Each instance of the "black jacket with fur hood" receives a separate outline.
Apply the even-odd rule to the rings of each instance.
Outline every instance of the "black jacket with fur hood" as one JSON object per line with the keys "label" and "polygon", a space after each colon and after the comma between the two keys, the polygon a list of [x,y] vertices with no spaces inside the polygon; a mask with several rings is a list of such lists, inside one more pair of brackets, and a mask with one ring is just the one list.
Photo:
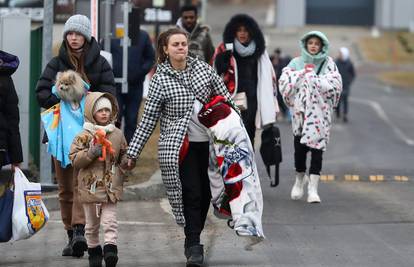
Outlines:
{"label": "black jacket with fur hood", "polygon": [[223,41],[226,45],[226,43],[233,43],[236,36],[236,32],[238,27],[242,25],[246,27],[250,35],[251,39],[255,41],[256,45],[256,50],[254,54],[253,54],[256,59],[262,55],[265,50],[265,42],[263,34],[258,24],[253,18],[246,14],[240,14],[233,16],[230,20],[226,25],[223,34]]}
{"label": "black jacket with fur hood", "polygon": [[[225,27],[223,34],[223,43],[234,43],[234,39],[236,38],[236,33],[239,26],[245,26],[249,33],[251,38],[256,44],[256,49],[253,55],[249,57],[255,61],[264,53],[265,49],[265,42],[263,34],[259,27],[257,23],[253,18],[248,15],[244,14],[239,14],[232,17]],[[226,71],[229,67],[229,63],[231,54],[227,51],[224,53],[219,53],[215,55],[215,60],[214,64],[218,73],[221,74]],[[233,53],[235,53],[234,50],[233,48]],[[242,63],[247,63],[246,61]],[[256,69],[256,65],[254,68]]]}
{"label": "black jacket with fur hood", "polygon": [[[115,88],[114,74],[108,62],[100,54],[100,48],[95,39],[93,37],[89,43],[89,47],[86,53],[84,61],[84,68],[90,84],[90,91],[105,92],[109,93],[115,96],[116,93]],[[59,51],[59,55],[55,57],[48,63],[41,76],[37,84],[36,91],[37,99],[40,106],[47,109],[58,103],[59,99],[52,93],[52,86],[54,85],[57,73],[70,69],[75,70],[74,66],[70,62],[65,43],[63,41]]]}

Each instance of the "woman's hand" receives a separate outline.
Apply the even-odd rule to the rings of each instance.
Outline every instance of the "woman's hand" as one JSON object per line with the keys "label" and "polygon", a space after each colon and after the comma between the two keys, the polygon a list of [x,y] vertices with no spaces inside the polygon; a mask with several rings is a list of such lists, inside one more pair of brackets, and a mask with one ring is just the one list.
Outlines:
{"label": "woman's hand", "polygon": [[136,164],[136,159],[129,158],[131,159],[128,159],[127,165],[127,169],[129,170],[133,170],[131,169],[135,168]]}
{"label": "woman's hand", "polygon": [[20,168],[20,163],[13,163],[12,165],[11,163],[11,168],[12,172],[15,172],[16,168]]}

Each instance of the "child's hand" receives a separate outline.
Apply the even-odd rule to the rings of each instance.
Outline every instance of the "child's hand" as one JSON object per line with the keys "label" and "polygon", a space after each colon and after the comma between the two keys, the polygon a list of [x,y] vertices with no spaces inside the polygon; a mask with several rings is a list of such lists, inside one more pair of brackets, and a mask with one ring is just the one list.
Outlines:
{"label": "child's hand", "polygon": [[94,159],[98,157],[102,156],[102,144],[93,144],[95,145],[91,145],[88,151],[88,153],[87,151],[89,157]]}

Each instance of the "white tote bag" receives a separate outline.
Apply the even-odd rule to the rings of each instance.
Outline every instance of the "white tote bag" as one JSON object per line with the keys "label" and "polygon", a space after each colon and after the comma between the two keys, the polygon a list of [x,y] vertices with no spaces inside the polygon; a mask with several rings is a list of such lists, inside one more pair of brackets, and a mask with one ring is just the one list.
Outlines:
{"label": "white tote bag", "polygon": [[28,180],[20,169],[16,168],[14,176],[14,197],[12,217],[12,225],[13,241],[29,238],[36,233],[42,228],[44,227],[49,218],[49,214],[41,198],[41,188],[40,183],[33,183]]}

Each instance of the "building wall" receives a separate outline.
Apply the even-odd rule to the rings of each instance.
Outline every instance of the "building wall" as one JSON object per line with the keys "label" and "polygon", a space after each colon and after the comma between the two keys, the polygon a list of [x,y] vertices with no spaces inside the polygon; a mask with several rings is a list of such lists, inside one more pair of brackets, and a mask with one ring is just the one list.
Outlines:
{"label": "building wall", "polygon": [[388,29],[405,29],[409,28],[410,23],[414,23],[414,1],[410,0],[397,0],[399,1],[391,0],[376,0],[375,21],[375,25],[381,28]]}
{"label": "building wall", "polygon": [[[374,0],[373,9],[374,17],[372,23],[369,24],[365,23],[358,23],[355,25],[374,25],[386,29],[408,29],[411,23],[412,27],[414,27],[414,0]],[[314,0],[277,0],[276,13],[276,26],[280,28],[287,27],[300,27],[305,25],[307,16],[306,11],[309,2]],[[317,0],[320,2],[326,1],[326,5],[336,5],[339,13],[344,11],[343,5],[349,5],[348,1],[339,1],[335,2],[331,0]],[[341,21],[338,23],[331,23],[329,24],[349,25],[351,24]],[[325,16],[333,15],[328,12]],[[354,12],[345,12],[347,14],[351,14]]]}
{"label": "building wall", "polygon": [[278,0],[276,10],[276,26],[280,28],[289,27],[301,27],[305,25],[305,0]]}

